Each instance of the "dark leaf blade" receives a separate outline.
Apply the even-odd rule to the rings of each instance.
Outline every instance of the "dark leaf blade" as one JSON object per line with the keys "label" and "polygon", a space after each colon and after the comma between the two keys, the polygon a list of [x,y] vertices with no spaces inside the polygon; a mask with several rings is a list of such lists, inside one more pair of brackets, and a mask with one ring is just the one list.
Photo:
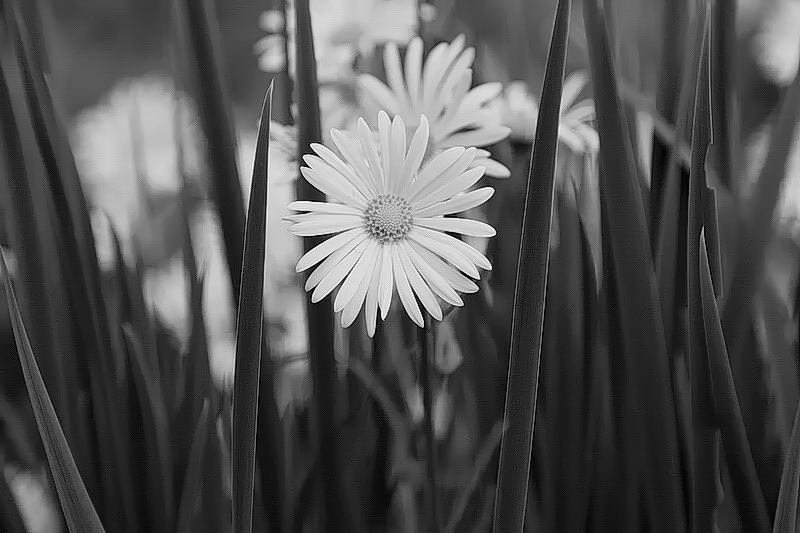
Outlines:
{"label": "dark leaf blade", "polygon": [[103,495],[110,500],[108,509],[103,509],[106,521],[116,518],[131,531],[138,530],[138,516],[134,508],[135,491],[132,484],[120,481],[131,478],[131,451],[128,447],[127,426],[121,422],[127,419],[127,397],[117,395],[114,389],[118,384],[108,362],[109,357],[121,357],[114,352],[118,347],[113,344],[107,315],[103,307],[100,269],[88,210],[75,163],[65,131],[56,114],[53,101],[42,73],[32,69],[30,43],[18,9],[12,1],[6,4],[6,19],[15,47],[39,151],[44,164],[55,215],[54,222],[58,230],[59,246],[63,276],[70,283],[65,283],[76,332],[76,343],[87,359],[94,399],[95,419],[99,436]]}
{"label": "dark leaf blade", "polygon": [[[311,303],[311,293],[306,293],[306,302],[308,329],[315,333],[309,336],[309,352],[313,389],[312,404],[315,411],[314,419],[318,426],[316,433],[317,442],[313,443],[314,451],[319,453],[320,463],[320,481],[324,499],[321,505],[321,521],[327,533],[344,533],[353,530],[345,522],[343,509],[348,508],[341,493],[338,462],[340,458],[334,407],[337,403],[335,386],[338,380],[334,350],[334,318],[332,298],[326,298],[317,303]],[[298,99],[297,142],[297,161],[301,162],[303,156],[311,152],[310,144],[322,142],[317,65],[315,53],[309,0],[297,0],[295,4],[297,73],[296,86]],[[297,179],[297,200],[325,201],[325,195],[312,186],[305,179]],[[303,238],[303,250],[307,252],[323,241],[324,237]]]}
{"label": "dark leaf blade", "polygon": [[[21,365],[23,370],[31,402],[50,466],[63,512],[71,533],[104,533],[103,527],[89,497],[69,448],[38,368],[22,319],[12,284],[6,283],[5,288]],[[4,252],[0,250],[0,266],[4,279],[10,279]]]}
{"label": "dark leaf blade", "polygon": [[705,223],[707,195],[705,164],[711,139],[709,89],[707,33],[704,28],[699,53],[699,61],[695,91],[692,136],[692,147],[688,205],[688,223],[686,259],[686,300],[688,308],[688,335],[686,354],[691,395],[692,454],[691,515],[691,530],[696,533],[717,530],[717,512],[723,496],[717,492],[721,482],[719,472],[719,441],[703,323],[703,312],[700,279],[699,239]]}
{"label": "dark leaf blade", "polygon": [[501,443],[493,526],[495,533],[520,533],[524,531],[533,443],[542,341],[553,207],[556,157],[571,5],[571,0],[560,0],[555,16],[528,181],[517,272],[511,335],[511,344],[505,405],[504,424],[506,431]]}
{"label": "dark leaf blade", "polygon": [[[615,71],[604,18],[595,0],[584,0],[584,13],[600,138],[601,192],[611,256],[608,263],[616,278],[614,288],[615,308],[610,308],[622,351],[620,355],[624,379],[628,381],[622,392],[628,395],[623,414],[631,428],[627,428],[630,450],[623,450],[638,476],[648,523],[660,531],[683,531],[686,527],[682,456],[679,444],[679,425],[665,336],[643,201],[624,113],[620,105]],[[636,406],[635,413],[629,406]]]}
{"label": "dark leaf blade", "polygon": [[243,268],[240,283],[241,297],[239,301],[236,331],[236,344],[233,404],[232,455],[233,499],[233,533],[252,533],[253,494],[255,478],[257,419],[264,317],[264,304],[263,300],[266,241],[268,183],[269,132],[273,86],[272,82],[267,91],[262,109],[256,147],[243,254]]}
{"label": "dark leaf blade", "polygon": [[800,406],[799,404],[794,421],[789,447],[782,475],[774,526],[773,533],[793,533],[797,532],[798,502],[800,498]]}
{"label": "dark leaf blade", "polygon": [[213,416],[210,412],[210,402],[205,399],[195,429],[191,445],[187,471],[183,483],[184,488],[179,506],[175,533],[191,533],[204,530],[198,519],[199,508],[202,504],[201,497],[203,490],[205,457],[207,453],[209,435],[213,433]]}
{"label": "dark leaf blade", "polygon": [[242,273],[242,251],[244,247],[243,229],[246,223],[246,218],[236,156],[236,141],[230,116],[230,105],[224,81],[219,40],[219,29],[214,15],[215,7],[213,0],[174,0],[174,13],[179,43],[182,49],[194,59],[192,73],[197,84],[191,84],[198,106],[201,126],[207,140],[209,168],[211,173],[213,200],[218,210],[227,260],[230,272],[234,305],[239,305],[239,283]]}
{"label": "dark leaf blade", "polygon": [[706,339],[706,343],[718,422],[721,430],[722,441],[742,524],[746,531],[766,533],[770,530],[770,521],[747,436],[729,362],[726,344],[719,318],[711,276],[705,235],[701,232],[700,243],[700,286],[702,295],[703,317]]}

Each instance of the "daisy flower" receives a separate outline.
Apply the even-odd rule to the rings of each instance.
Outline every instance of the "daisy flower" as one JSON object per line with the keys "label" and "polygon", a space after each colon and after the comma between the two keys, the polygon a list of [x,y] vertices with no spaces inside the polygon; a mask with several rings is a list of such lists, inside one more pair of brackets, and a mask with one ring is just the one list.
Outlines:
{"label": "daisy flower", "polygon": [[[430,157],[452,147],[485,147],[503,140],[509,136],[511,130],[501,124],[501,117],[497,110],[485,105],[502,93],[502,83],[484,83],[472,89],[472,65],[475,59],[474,47],[464,48],[465,38],[462,34],[451,43],[441,43],[432,49],[423,66],[423,41],[418,36],[411,40],[406,53],[405,64],[401,65],[397,44],[390,42],[385,47],[384,64],[389,86],[370,74],[359,74],[358,84],[377,106],[391,115],[399,115],[409,127],[417,126],[422,115],[430,118]],[[478,149],[473,165],[486,167],[486,175],[498,178],[510,177],[509,169],[491,158],[488,151]]]}
{"label": "daisy flower", "polygon": [[288,205],[291,210],[304,213],[286,217],[293,224],[288,231],[302,237],[334,235],[305,254],[295,267],[298,273],[320,264],[307,278],[305,289],[313,292],[311,300],[315,304],[341,284],[333,304],[334,312],[341,312],[341,323],[344,328],[351,326],[363,306],[369,335],[374,335],[379,308],[382,320],[386,318],[396,289],[403,307],[416,325],[425,326],[417,298],[433,319],[442,320],[443,313],[439,300],[456,307],[464,304],[457,292],[476,293],[479,287],[469,278],[479,279],[479,268],[492,269],[488,259],[472,247],[447,233],[484,237],[495,236],[495,230],[486,223],[469,219],[446,217],[485,203],[495,191],[491,186],[464,193],[484,175],[485,167],[473,165],[477,152],[476,148],[449,147],[422,166],[432,133],[426,116],[419,117],[410,143],[406,144],[406,125],[399,115],[391,122],[387,113],[381,111],[378,115],[378,144],[363,118],[358,121],[358,142],[336,129],[331,132],[335,145],[343,155],[344,161],[322,144],[310,146],[317,155],[305,155],[301,172],[306,180],[329,197],[331,202],[296,201]]}

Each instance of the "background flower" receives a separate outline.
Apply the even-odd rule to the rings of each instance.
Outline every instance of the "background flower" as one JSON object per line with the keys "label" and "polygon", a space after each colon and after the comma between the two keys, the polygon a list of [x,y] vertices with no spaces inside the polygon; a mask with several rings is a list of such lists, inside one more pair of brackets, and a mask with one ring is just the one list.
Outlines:
{"label": "background flower", "polygon": [[[434,47],[423,63],[423,41],[418,37],[412,39],[406,52],[405,60],[402,64],[396,43],[388,43],[384,53],[384,66],[387,74],[388,86],[371,74],[361,74],[358,79],[359,86],[366,97],[361,102],[369,112],[371,101],[374,111],[381,109],[392,115],[400,115],[409,127],[417,127],[421,114],[430,118],[432,156],[452,146],[485,147],[506,139],[512,130],[501,124],[501,117],[495,108],[486,105],[502,92],[501,83],[488,83],[472,88],[472,67],[475,57],[474,47],[464,48],[465,37],[460,35],[450,43],[441,43]],[[511,173],[504,165],[492,159],[487,151],[481,149],[474,164],[485,166],[487,175],[506,179]]]}

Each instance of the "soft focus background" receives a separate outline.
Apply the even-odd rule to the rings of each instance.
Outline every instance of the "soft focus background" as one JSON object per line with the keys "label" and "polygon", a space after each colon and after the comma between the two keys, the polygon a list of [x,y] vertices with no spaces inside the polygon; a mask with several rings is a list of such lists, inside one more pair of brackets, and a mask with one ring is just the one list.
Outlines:
{"label": "soft focus background", "polygon": [[[231,390],[233,367],[235,314],[218,217],[209,199],[209,178],[196,102],[175,76],[169,3],[161,0],[27,0],[26,15],[38,12],[39,36],[49,87],[68,134],[91,214],[101,266],[110,276],[115,264],[111,227],[117,232],[129,267],[141,260],[146,298],[179,352],[184,353],[190,339],[189,282],[182,259],[179,153],[184,160],[193,245],[200,270],[204,272],[203,306],[212,379],[220,390]],[[496,157],[513,171],[510,179],[491,183],[498,192],[483,214],[499,231],[487,250],[495,269],[485,277],[479,302],[454,314],[441,325],[436,356],[439,378],[434,405],[435,427],[441,448],[448,487],[465,483],[462,464],[474,465],[483,441],[501,415],[511,306],[528,162],[556,0],[436,0],[420,6],[426,41],[450,40],[462,32],[477,51],[474,76],[477,82],[500,81],[506,89],[494,106],[513,132],[511,139],[491,148]],[[310,392],[304,291],[294,266],[301,253],[301,241],[287,233],[286,205],[294,199],[297,166],[289,103],[296,58],[285,56],[280,5],[250,0],[215,1],[223,54],[219,59],[231,100],[238,148],[238,169],[244,192],[248,195],[260,106],[269,81],[276,79],[273,120],[286,128],[273,127],[270,157],[268,241],[265,296],[272,354],[276,360],[275,393],[279,414],[296,411],[302,425]],[[745,150],[740,181],[718,195],[724,267],[739,194],[746,198],[761,165],[769,135],[767,122],[796,73],[800,50],[800,2],[793,0],[739,0],[737,35],[740,56]],[[382,73],[383,45],[391,40],[404,46],[417,30],[417,3],[404,0],[311,0],[324,136],[330,128],[349,128],[363,111],[354,76],[359,72]],[[800,269],[800,143],[795,142],[782,192],[776,233],[767,253],[767,274],[754,301],[758,344],[775,392],[776,429],[786,446],[799,395],[797,298]],[[6,478],[31,533],[56,533],[62,527],[42,467],[43,455],[20,372],[4,293],[0,293],[0,424]],[[664,120],[655,114],[658,77],[664,64],[662,0],[606,0],[605,5],[612,26],[624,102],[634,111],[638,123],[637,152],[643,169],[649,167],[652,133]],[[600,237],[599,201],[590,194],[598,176],[581,162],[597,156],[597,145],[564,148],[558,163],[566,168],[574,158],[580,171],[563,171],[577,186],[558,190],[573,203],[557,208],[553,250],[567,265],[570,257],[558,255],[558,232],[576,232],[572,225],[560,225],[576,208],[587,235]],[[401,342],[391,349],[394,377],[387,378],[411,418],[419,421],[420,392],[404,365],[403,332],[388,331]],[[566,74],[589,72],[580,2],[574,2]],[[290,1],[288,31],[291,51],[294,27]],[[4,45],[5,62],[14,54]],[[176,109],[183,123],[175,127]],[[0,245],[9,241],[0,231]]]}

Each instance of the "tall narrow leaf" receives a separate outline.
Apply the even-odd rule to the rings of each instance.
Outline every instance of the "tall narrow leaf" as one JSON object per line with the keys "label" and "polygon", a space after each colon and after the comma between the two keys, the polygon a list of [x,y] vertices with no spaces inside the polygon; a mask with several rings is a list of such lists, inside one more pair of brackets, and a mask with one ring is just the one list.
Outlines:
{"label": "tall narrow leaf", "polygon": [[[19,356],[34,413],[50,466],[65,519],[71,533],[104,533],[103,527],[89,497],[67,443],[51,401],[48,395],[24,326],[12,284],[9,282],[4,284]],[[6,259],[4,251],[0,250],[0,267],[3,279],[10,280]]]}
{"label": "tall narrow leaf", "polygon": [[686,524],[684,492],[678,437],[678,425],[665,337],[643,202],[629,135],[626,128],[627,121],[620,105],[615,71],[604,18],[595,0],[584,0],[584,13],[600,138],[601,192],[611,256],[609,267],[615,277],[615,308],[609,308],[619,345],[612,347],[624,373],[623,384],[615,394],[624,395],[623,420],[629,425],[627,438],[631,449],[623,451],[635,467],[648,522],[657,531],[684,531]]}
{"label": "tall narrow leaf", "polygon": [[799,404],[794,421],[789,447],[783,471],[773,533],[796,533],[798,525],[798,503],[800,499],[800,406]]}
{"label": "tall narrow leaf", "polygon": [[729,470],[740,519],[745,531],[764,533],[770,530],[770,521],[745,430],[740,407],[728,357],[728,353],[719,318],[710,271],[705,235],[701,232],[700,243],[700,281],[706,342],[718,424],[721,430],[722,441]]}
{"label": "tall narrow leaf", "polygon": [[511,336],[511,344],[504,417],[506,430],[501,443],[493,527],[495,533],[520,533],[524,532],[533,444],[548,267],[549,263],[556,157],[571,5],[571,0],[560,0],[555,17],[527,186],[519,256],[517,268]]}
{"label": "tall narrow leaf", "polygon": [[236,334],[236,345],[233,404],[232,458],[233,496],[233,533],[252,533],[253,498],[255,475],[258,398],[261,366],[264,306],[263,302],[266,241],[268,180],[269,132],[272,95],[274,86],[271,82],[266,94],[260,117],[244,241],[242,277],[240,281],[241,297],[239,301]]}
{"label": "tall narrow leaf", "polygon": [[[311,293],[307,293],[306,299],[308,323],[309,341],[310,366],[313,386],[312,400],[318,425],[314,447],[319,456],[320,468],[320,479],[324,501],[322,508],[322,523],[327,533],[336,533],[350,531],[343,522],[343,511],[346,507],[338,481],[338,444],[335,422],[335,385],[338,380],[335,364],[332,299],[328,297],[313,305],[310,300]],[[309,0],[296,0],[295,4],[296,22],[297,91],[299,116],[297,123],[298,130],[297,159],[302,162],[302,156],[311,152],[310,144],[322,142],[317,72]],[[325,201],[325,196],[303,179],[297,179],[297,200]],[[304,252],[308,251],[323,241],[324,237],[304,238]]]}

